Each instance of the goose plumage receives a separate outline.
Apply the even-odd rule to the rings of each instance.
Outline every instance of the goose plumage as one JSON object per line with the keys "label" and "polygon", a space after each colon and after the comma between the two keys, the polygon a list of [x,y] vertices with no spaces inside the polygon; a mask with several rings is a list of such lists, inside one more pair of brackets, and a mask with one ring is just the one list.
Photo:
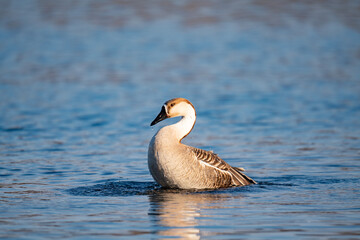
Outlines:
{"label": "goose plumage", "polygon": [[184,98],[175,98],[166,102],[162,107],[160,112],[150,125],[152,126],[165,119],[180,116],[181,120],[174,124],[162,127],[153,137],[150,142],[148,152],[148,166],[151,174],[157,183],[166,188],[193,189],[210,189],[223,188],[235,186],[242,186],[257,183],[243,173],[244,169],[231,166],[222,159],[216,154],[212,152],[186,145],[181,143],[181,140],[189,134],[193,128],[196,120],[196,112],[194,107],[191,102]]}

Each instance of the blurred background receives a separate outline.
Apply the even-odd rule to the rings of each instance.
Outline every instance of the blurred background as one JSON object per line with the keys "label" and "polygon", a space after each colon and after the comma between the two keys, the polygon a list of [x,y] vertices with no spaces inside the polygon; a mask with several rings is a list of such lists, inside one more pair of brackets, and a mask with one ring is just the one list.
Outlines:
{"label": "blurred background", "polygon": [[[360,1],[269,1],[263,0],[243,1],[193,0],[171,1],[160,0],[140,1],[95,0],[77,1],[14,1],[0,0],[0,162],[2,223],[0,237],[20,238],[27,234],[35,238],[53,238],[98,236],[104,238],[116,236],[154,238],[164,235],[177,236],[189,229],[188,238],[219,236],[278,237],[316,236],[321,237],[358,235],[358,206],[360,156]],[[149,219],[147,212],[159,212],[158,205],[164,198],[132,195],[156,187],[147,169],[147,145],[159,127],[150,128],[149,124],[158,113],[163,103],[173,97],[185,97],[195,105],[198,119],[193,132],[183,141],[187,144],[214,151],[231,164],[248,170],[247,174],[261,184],[252,189],[224,192],[234,205],[224,214],[222,195],[180,196],[181,202],[196,202],[194,220],[184,225],[181,231],[171,231],[179,223]],[[245,217],[250,217],[240,231],[236,223]],[[89,198],[89,194],[117,196],[112,198]],[[207,212],[209,205],[220,207],[219,212]],[[218,228],[208,225],[206,218],[216,222]],[[245,213],[243,207],[251,203],[256,204]],[[170,195],[170,207],[178,203]],[[269,203],[282,201],[280,205],[269,207]],[[121,212],[117,210],[119,201],[124,204]],[[71,188],[77,189],[70,194],[66,191]],[[80,233],[79,229],[87,231],[88,235]],[[118,190],[108,186],[110,181]],[[106,230],[95,223],[106,225]],[[134,214],[138,220],[127,217]]]}

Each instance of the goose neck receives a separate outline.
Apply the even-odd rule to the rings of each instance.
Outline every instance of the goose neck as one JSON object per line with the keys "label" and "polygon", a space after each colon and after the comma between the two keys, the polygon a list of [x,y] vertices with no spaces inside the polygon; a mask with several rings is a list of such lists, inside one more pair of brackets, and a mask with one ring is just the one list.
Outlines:
{"label": "goose neck", "polygon": [[195,113],[193,114],[189,114],[185,116],[182,117],[180,121],[170,126],[175,135],[176,140],[180,142],[181,142],[181,140],[189,134],[193,128],[194,125],[196,120],[196,116]]}

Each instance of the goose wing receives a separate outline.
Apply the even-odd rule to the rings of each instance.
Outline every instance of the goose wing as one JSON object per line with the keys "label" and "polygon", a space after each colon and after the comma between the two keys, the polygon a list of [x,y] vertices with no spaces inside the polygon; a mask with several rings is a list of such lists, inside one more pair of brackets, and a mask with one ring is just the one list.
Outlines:
{"label": "goose wing", "polygon": [[218,170],[227,171],[232,167],[228,164],[216,154],[212,152],[197,148],[192,148],[192,150],[198,160],[204,164],[214,168],[217,168]]}
{"label": "goose wing", "polygon": [[192,150],[198,160],[202,163],[209,166],[221,171],[224,171],[231,175],[232,177],[233,184],[237,186],[248,185],[253,183],[257,183],[254,180],[244,174],[245,173],[240,172],[245,170],[241,168],[232,167],[222,159],[216,154],[211,151],[207,151],[202,149],[196,148],[192,148]]}

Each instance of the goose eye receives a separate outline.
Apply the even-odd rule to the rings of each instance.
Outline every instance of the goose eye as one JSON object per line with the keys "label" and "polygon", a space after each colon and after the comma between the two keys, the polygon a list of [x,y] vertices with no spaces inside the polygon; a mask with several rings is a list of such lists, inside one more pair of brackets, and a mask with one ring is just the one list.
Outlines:
{"label": "goose eye", "polygon": [[174,103],[172,103],[171,102],[170,107],[172,107],[176,104]]}

